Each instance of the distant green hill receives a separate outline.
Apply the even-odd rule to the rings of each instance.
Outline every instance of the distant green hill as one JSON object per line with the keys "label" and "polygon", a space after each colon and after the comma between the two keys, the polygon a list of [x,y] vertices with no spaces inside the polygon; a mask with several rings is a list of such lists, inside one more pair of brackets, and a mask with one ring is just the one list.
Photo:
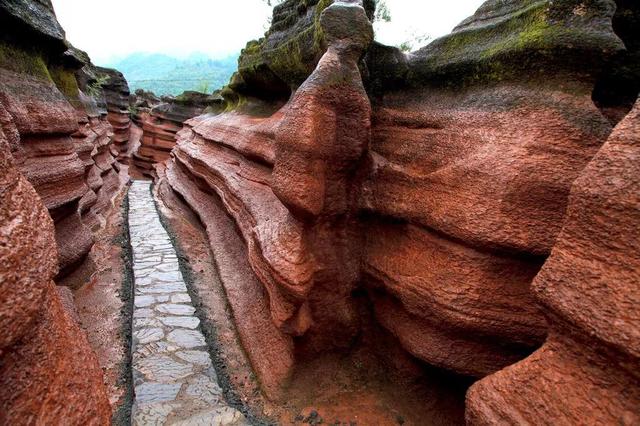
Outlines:
{"label": "distant green hill", "polygon": [[187,90],[205,91],[209,93],[226,85],[233,73],[237,68],[237,54],[220,59],[213,59],[204,54],[193,54],[184,59],[180,59],[162,54],[134,53],[123,59],[111,62],[106,66],[117,69],[123,73],[128,82],[132,92],[140,88],[151,91],[158,95],[177,95]]}

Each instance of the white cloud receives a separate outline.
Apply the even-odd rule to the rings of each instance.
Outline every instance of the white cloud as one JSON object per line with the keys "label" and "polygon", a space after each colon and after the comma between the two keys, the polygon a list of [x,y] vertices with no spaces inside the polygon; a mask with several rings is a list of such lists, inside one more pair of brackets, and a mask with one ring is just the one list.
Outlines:
{"label": "white cloud", "polygon": [[453,28],[463,20],[472,15],[485,0],[385,0],[391,13],[391,23],[379,22],[375,23],[376,40],[389,45],[399,45],[404,42],[414,39],[418,36],[427,36],[432,40],[450,33]]}
{"label": "white cloud", "polygon": [[262,0],[86,0],[52,0],[59,21],[67,33],[67,39],[75,46],[88,52],[94,62],[98,64],[103,63],[114,57],[121,57],[134,52],[156,52],[179,56],[186,56],[194,52],[203,52],[217,57],[240,51],[249,40],[261,37],[265,31],[265,25],[272,9]]}
{"label": "white cloud", "polygon": [[[66,30],[69,41],[77,47],[88,52],[96,64],[104,63],[115,57],[121,57],[134,52],[156,52],[179,56],[186,56],[194,52],[202,52],[215,56],[222,56],[239,51],[249,40],[261,37],[266,29],[265,25],[272,9],[262,0],[52,0],[60,23]],[[446,34],[460,21],[473,13],[484,0],[386,0],[392,15],[391,23],[376,23],[377,40],[387,44],[397,45],[417,35],[427,34],[434,38]]]}

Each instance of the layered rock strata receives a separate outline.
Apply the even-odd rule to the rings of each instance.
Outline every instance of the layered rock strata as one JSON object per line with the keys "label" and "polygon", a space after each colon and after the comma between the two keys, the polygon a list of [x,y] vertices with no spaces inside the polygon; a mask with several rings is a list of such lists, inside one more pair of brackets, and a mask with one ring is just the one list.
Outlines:
{"label": "layered rock strata", "polygon": [[141,110],[135,112],[143,132],[140,144],[134,154],[134,165],[145,175],[152,178],[156,176],[154,165],[166,161],[176,142],[176,133],[182,129],[184,121],[204,113],[206,111],[219,112],[223,104],[223,98],[218,95],[208,95],[197,92],[186,92],[176,97],[164,97],[162,102],[154,106],[154,100],[143,93],[141,101],[139,102]]}
{"label": "layered rock strata", "polygon": [[115,144],[114,131],[108,120],[108,113],[105,95],[103,88],[104,80],[85,53],[72,48],[71,52],[75,54],[83,65],[75,74],[78,83],[79,93],[82,109],[78,112],[79,120],[79,129],[73,136],[77,142],[77,146],[84,147],[78,153],[85,166],[85,180],[89,189],[80,201],[80,210],[82,221],[94,231],[104,226],[106,212],[112,207],[112,199],[128,179],[127,170],[117,159],[119,153]]}
{"label": "layered rock strata", "polygon": [[[33,15],[25,13],[24,5],[8,3],[0,9],[1,18],[9,30],[2,33],[0,56],[0,104],[4,130],[16,135],[16,143],[10,147],[17,166],[38,192],[55,223],[60,274],[66,274],[82,261],[93,243],[92,233],[89,227],[99,225],[101,211],[108,207],[113,196],[122,186],[124,178],[120,179],[118,166],[110,153],[112,138],[111,127],[105,119],[103,93],[90,74],[92,66],[86,54],[69,46],[50,6],[29,4],[43,13]],[[37,41],[48,49],[36,49],[32,47]],[[84,223],[81,216],[85,216],[88,220]]]}
{"label": "layered rock strata", "polygon": [[[304,2],[289,0],[274,9],[273,25],[264,39],[249,43],[239,59],[239,69],[223,92],[229,112],[189,119],[161,176],[199,215],[207,230],[223,279],[243,343],[265,389],[272,397],[285,383],[298,357],[347,346],[360,328],[352,292],[366,290],[378,322],[396,336],[405,350],[430,364],[467,375],[484,377],[524,358],[544,343],[549,330],[545,310],[537,304],[530,286],[552,250],[563,224],[571,185],[609,137],[616,117],[628,112],[629,93],[607,97],[608,105],[593,100],[594,87],[605,85],[612,94],[619,86],[603,82],[612,67],[637,43],[621,33],[615,2],[489,1],[447,36],[410,55],[370,41],[365,11],[358,2]],[[234,269],[248,265],[259,286],[250,293],[261,300],[252,314],[260,329],[242,319],[249,303],[229,281]],[[217,258],[216,246],[222,226],[244,243],[246,263]],[[625,77],[635,82],[640,77],[631,70]],[[225,212],[236,228],[223,224]],[[268,354],[264,348],[277,348],[278,356]]]}
{"label": "layered rock strata", "polygon": [[113,128],[114,134],[113,140],[118,152],[118,160],[124,164],[128,164],[133,153],[133,150],[129,143],[131,122],[129,97],[130,95],[128,84],[122,73],[116,70],[108,68],[96,67],[96,71],[101,83],[102,90],[104,91],[108,114],[107,118]]}
{"label": "layered rock strata", "polygon": [[20,135],[10,123],[8,113],[0,105],[0,241],[0,326],[3,332],[0,338],[0,424],[57,424],[62,423],[108,425],[110,421],[110,408],[102,380],[102,373],[83,333],[64,307],[53,281],[58,269],[54,224],[42,200],[28,180],[20,172],[10,151],[21,143]]}
{"label": "layered rock strata", "polygon": [[543,1],[534,3],[489,1],[450,34],[407,57],[379,45],[369,51],[368,65],[374,109],[369,173],[363,187],[362,208],[369,213],[363,274],[372,292],[379,321],[394,333],[411,353],[432,364],[475,376],[483,376],[515,362],[545,340],[547,324],[531,293],[530,284],[550,252],[562,225],[570,185],[610,134],[611,124],[593,103],[591,95],[599,73],[624,46],[611,27],[615,4],[604,1],[591,6]]}
{"label": "layered rock strata", "polygon": [[[640,263],[640,178],[640,103],[620,122],[606,142],[572,185],[565,223],[549,258],[533,282],[533,291],[550,325],[549,337],[543,346],[526,359],[480,381],[473,386],[467,395],[467,419],[471,424],[520,423],[536,422],[542,418],[550,424],[577,424],[586,421],[596,424],[637,424],[640,420],[640,317],[638,307],[640,303],[639,275]],[[508,389],[519,389],[517,397]]]}
{"label": "layered rock strata", "polygon": [[[203,116],[186,122],[187,127],[178,134],[178,145],[162,177],[191,205],[206,226],[215,253],[220,227],[238,235],[247,247],[247,262],[219,264],[241,339],[263,386],[270,396],[277,396],[290,373],[295,360],[293,336],[299,337],[309,352],[348,345],[359,329],[357,316],[348,296],[357,284],[358,270],[357,256],[348,267],[345,262],[357,244],[354,213],[356,205],[352,184],[346,177],[354,174],[368,144],[370,107],[358,70],[358,60],[372,39],[372,30],[363,8],[355,4],[340,3],[329,7],[318,21],[329,47],[315,71],[283,110],[268,116],[264,112],[274,108],[258,100],[247,106],[263,115],[230,113],[216,116]],[[244,264],[251,269],[241,274],[255,275],[250,293],[256,300],[249,301],[231,280],[224,279],[238,273],[232,267],[245,268]],[[216,208],[228,212],[238,229],[228,229]],[[286,185],[291,179],[299,179],[300,186]],[[243,319],[251,311],[251,322]],[[309,5],[309,10],[316,11],[316,5]]]}
{"label": "layered rock strata", "polygon": [[112,129],[106,118],[104,96],[91,73],[92,67],[87,56],[67,43],[49,1],[9,1],[0,3],[0,121],[0,285],[0,321],[4,336],[0,342],[0,424],[109,424],[111,412],[98,362],[77,322],[69,289],[57,290],[53,281],[69,273],[83,260],[93,243],[92,228],[97,228],[113,197],[126,180],[126,170],[121,170],[110,152]]}

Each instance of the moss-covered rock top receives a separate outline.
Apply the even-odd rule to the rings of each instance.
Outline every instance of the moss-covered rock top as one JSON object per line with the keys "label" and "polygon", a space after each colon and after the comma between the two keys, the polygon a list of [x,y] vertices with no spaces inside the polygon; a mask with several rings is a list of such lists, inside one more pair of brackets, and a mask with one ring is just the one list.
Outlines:
{"label": "moss-covered rock top", "polygon": [[0,6],[0,71],[5,70],[39,79],[45,84],[55,85],[61,94],[77,109],[83,109],[91,116],[106,114],[105,92],[102,86],[108,86],[111,80],[118,93],[126,91],[128,97],[128,87],[122,75],[114,70],[100,71],[92,64],[88,54],[72,46],[65,38],[65,34],[57,19],[50,0],[1,0]]}
{"label": "moss-covered rock top", "polygon": [[437,40],[418,51],[409,59],[410,67],[408,80],[413,83],[444,78],[467,82],[510,79],[521,75],[525,72],[549,74],[561,70],[574,71],[584,74],[595,75],[605,60],[625,47],[613,31],[612,20],[616,7],[614,0],[567,0],[563,1],[541,0],[489,0],[483,4],[473,16],[465,20],[448,35]]}
{"label": "moss-covered rock top", "polygon": [[[287,0],[274,8],[271,26],[262,39],[250,41],[242,51],[238,63],[238,70],[222,93],[229,100],[238,100],[239,96],[252,96],[270,99],[276,98],[285,99],[289,96],[291,90],[299,86],[312,73],[326,48],[323,33],[319,23],[320,15],[335,0]],[[375,5],[373,0],[367,0],[358,2],[363,4],[369,16],[373,15]]]}

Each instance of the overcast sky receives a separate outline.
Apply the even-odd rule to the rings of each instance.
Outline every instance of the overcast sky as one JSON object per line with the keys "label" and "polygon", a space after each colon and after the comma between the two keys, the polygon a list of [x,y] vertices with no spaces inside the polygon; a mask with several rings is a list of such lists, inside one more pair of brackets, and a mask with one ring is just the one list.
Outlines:
{"label": "overcast sky", "polygon": [[[237,52],[250,40],[261,37],[266,29],[266,23],[272,9],[261,0],[52,0],[59,21],[66,31],[68,40],[77,47],[88,52],[95,63],[100,64],[136,52],[155,52],[178,56],[186,56],[195,52],[202,52],[217,57]],[[376,23],[376,38],[383,43],[396,45],[418,36],[427,35],[433,39],[446,34],[457,24],[475,11],[484,0],[386,0],[392,15],[391,23]]]}

